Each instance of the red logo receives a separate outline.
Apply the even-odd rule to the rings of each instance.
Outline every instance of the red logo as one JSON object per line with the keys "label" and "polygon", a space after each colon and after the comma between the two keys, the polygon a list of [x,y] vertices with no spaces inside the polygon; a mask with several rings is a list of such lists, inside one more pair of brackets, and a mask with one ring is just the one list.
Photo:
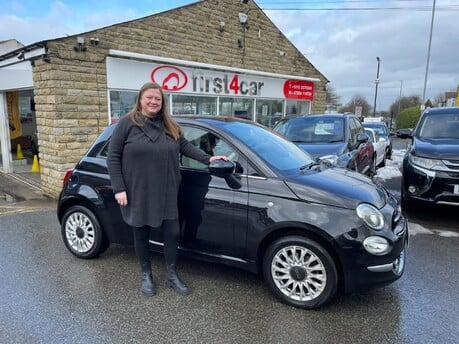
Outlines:
{"label": "red logo", "polygon": [[186,86],[188,82],[188,78],[185,72],[179,68],[174,66],[167,65],[156,67],[151,73],[151,80],[161,86],[163,90],[168,91],[177,91],[182,89]]}
{"label": "red logo", "polygon": [[284,84],[283,90],[284,92],[284,96],[289,99],[294,99],[313,100],[314,94],[314,83],[309,81],[299,80],[287,80]]}

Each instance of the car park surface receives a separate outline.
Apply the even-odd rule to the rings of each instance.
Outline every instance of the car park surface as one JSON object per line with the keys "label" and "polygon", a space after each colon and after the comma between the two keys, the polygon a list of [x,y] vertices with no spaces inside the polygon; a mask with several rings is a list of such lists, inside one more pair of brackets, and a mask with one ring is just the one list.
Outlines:
{"label": "car park surface", "polygon": [[368,142],[368,138],[359,119],[355,116],[351,114],[315,114],[313,115],[303,115],[286,117],[275,124],[273,130],[284,136],[287,139],[291,141],[310,154],[314,158],[318,159],[325,156],[333,161],[336,166],[342,167],[354,170],[363,174],[374,175],[376,166],[374,159],[374,154],[373,145]]}
{"label": "car park surface", "polygon": [[[318,163],[295,145],[263,127],[248,121],[227,118],[175,117],[184,130],[185,137],[198,147],[204,147],[211,134],[215,137],[214,155],[227,155],[235,166],[222,163],[206,166],[181,156],[182,182],[179,193],[179,209],[182,232],[180,246],[181,255],[224,264],[262,274],[270,290],[284,303],[301,308],[316,308],[329,302],[340,292],[349,293],[392,282],[403,276],[405,261],[405,248],[408,238],[408,228],[398,202],[387,190],[359,173]],[[113,125],[104,131],[74,169],[67,173],[58,204],[58,216],[63,240],[70,252],[81,258],[93,258],[106,250],[110,243],[132,244],[132,232],[123,222],[112,192],[106,166],[106,152]],[[154,233],[151,240],[153,250],[162,252],[162,239],[160,233]]]}
{"label": "car park surface", "polygon": [[401,195],[403,205],[408,208],[419,202],[427,204],[444,204],[459,205],[459,107],[449,108],[432,108],[423,112],[413,132],[411,142],[403,159]]}

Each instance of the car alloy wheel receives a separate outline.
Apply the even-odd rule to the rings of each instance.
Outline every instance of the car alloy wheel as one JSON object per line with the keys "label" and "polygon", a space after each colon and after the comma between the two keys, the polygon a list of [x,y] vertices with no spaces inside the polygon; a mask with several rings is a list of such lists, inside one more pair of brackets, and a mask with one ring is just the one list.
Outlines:
{"label": "car alloy wheel", "polygon": [[104,236],[99,222],[93,213],[85,207],[81,206],[73,206],[68,209],[63,218],[61,226],[61,234],[67,248],[76,256],[80,258],[92,258],[100,254],[108,248],[108,242]]}
{"label": "car alloy wheel", "polygon": [[320,245],[316,242],[304,237],[298,236],[288,236],[278,240],[271,245],[266,252],[263,264],[264,275],[267,282],[274,294],[287,304],[297,307],[310,309],[311,308],[316,308],[330,301],[336,293],[337,287],[337,271],[333,260],[328,252]]}

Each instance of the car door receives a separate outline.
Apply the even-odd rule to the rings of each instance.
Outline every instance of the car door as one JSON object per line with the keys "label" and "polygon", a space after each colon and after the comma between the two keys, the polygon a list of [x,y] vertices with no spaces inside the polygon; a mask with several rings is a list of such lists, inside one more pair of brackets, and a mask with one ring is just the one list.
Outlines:
{"label": "car door", "polygon": [[363,142],[359,142],[358,139],[359,134],[364,134],[365,132],[363,127],[358,119],[351,117],[350,120],[351,131],[355,137],[354,147],[352,148],[354,152],[352,154],[355,160],[354,162],[356,167],[356,170],[361,173],[366,173],[370,169],[372,165],[373,153],[373,149],[372,145],[369,141]]}
{"label": "car door", "polygon": [[[181,160],[182,179],[179,194],[178,201],[181,230],[180,245],[188,249],[215,254],[237,257],[242,255],[246,247],[248,192],[246,177],[241,179],[242,187],[236,190],[229,187],[223,178],[210,175],[207,166],[182,155]],[[247,162],[239,152],[228,142],[215,133],[201,127],[182,124],[185,138],[197,147],[213,155],[224,155],[237,164],[238,171],[242,172],[247,169]]]}

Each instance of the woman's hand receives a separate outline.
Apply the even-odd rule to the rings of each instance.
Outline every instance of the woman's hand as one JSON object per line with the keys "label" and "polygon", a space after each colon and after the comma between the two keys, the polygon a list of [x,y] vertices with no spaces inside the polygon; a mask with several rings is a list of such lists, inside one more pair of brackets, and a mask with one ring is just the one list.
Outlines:
{"label": "woman's hand", "polygon": [[221,160],[228,161],[229,159],[228,157],[224,156],[213,156],[209,159],[209,163],[210,162],[217,160]]}
{"label": "woman's hand", "polygon": [[127,199],[127,195],[125,191],[123,191],[115,194],[115,198],[120,206],[126,206],[128,203]]}

